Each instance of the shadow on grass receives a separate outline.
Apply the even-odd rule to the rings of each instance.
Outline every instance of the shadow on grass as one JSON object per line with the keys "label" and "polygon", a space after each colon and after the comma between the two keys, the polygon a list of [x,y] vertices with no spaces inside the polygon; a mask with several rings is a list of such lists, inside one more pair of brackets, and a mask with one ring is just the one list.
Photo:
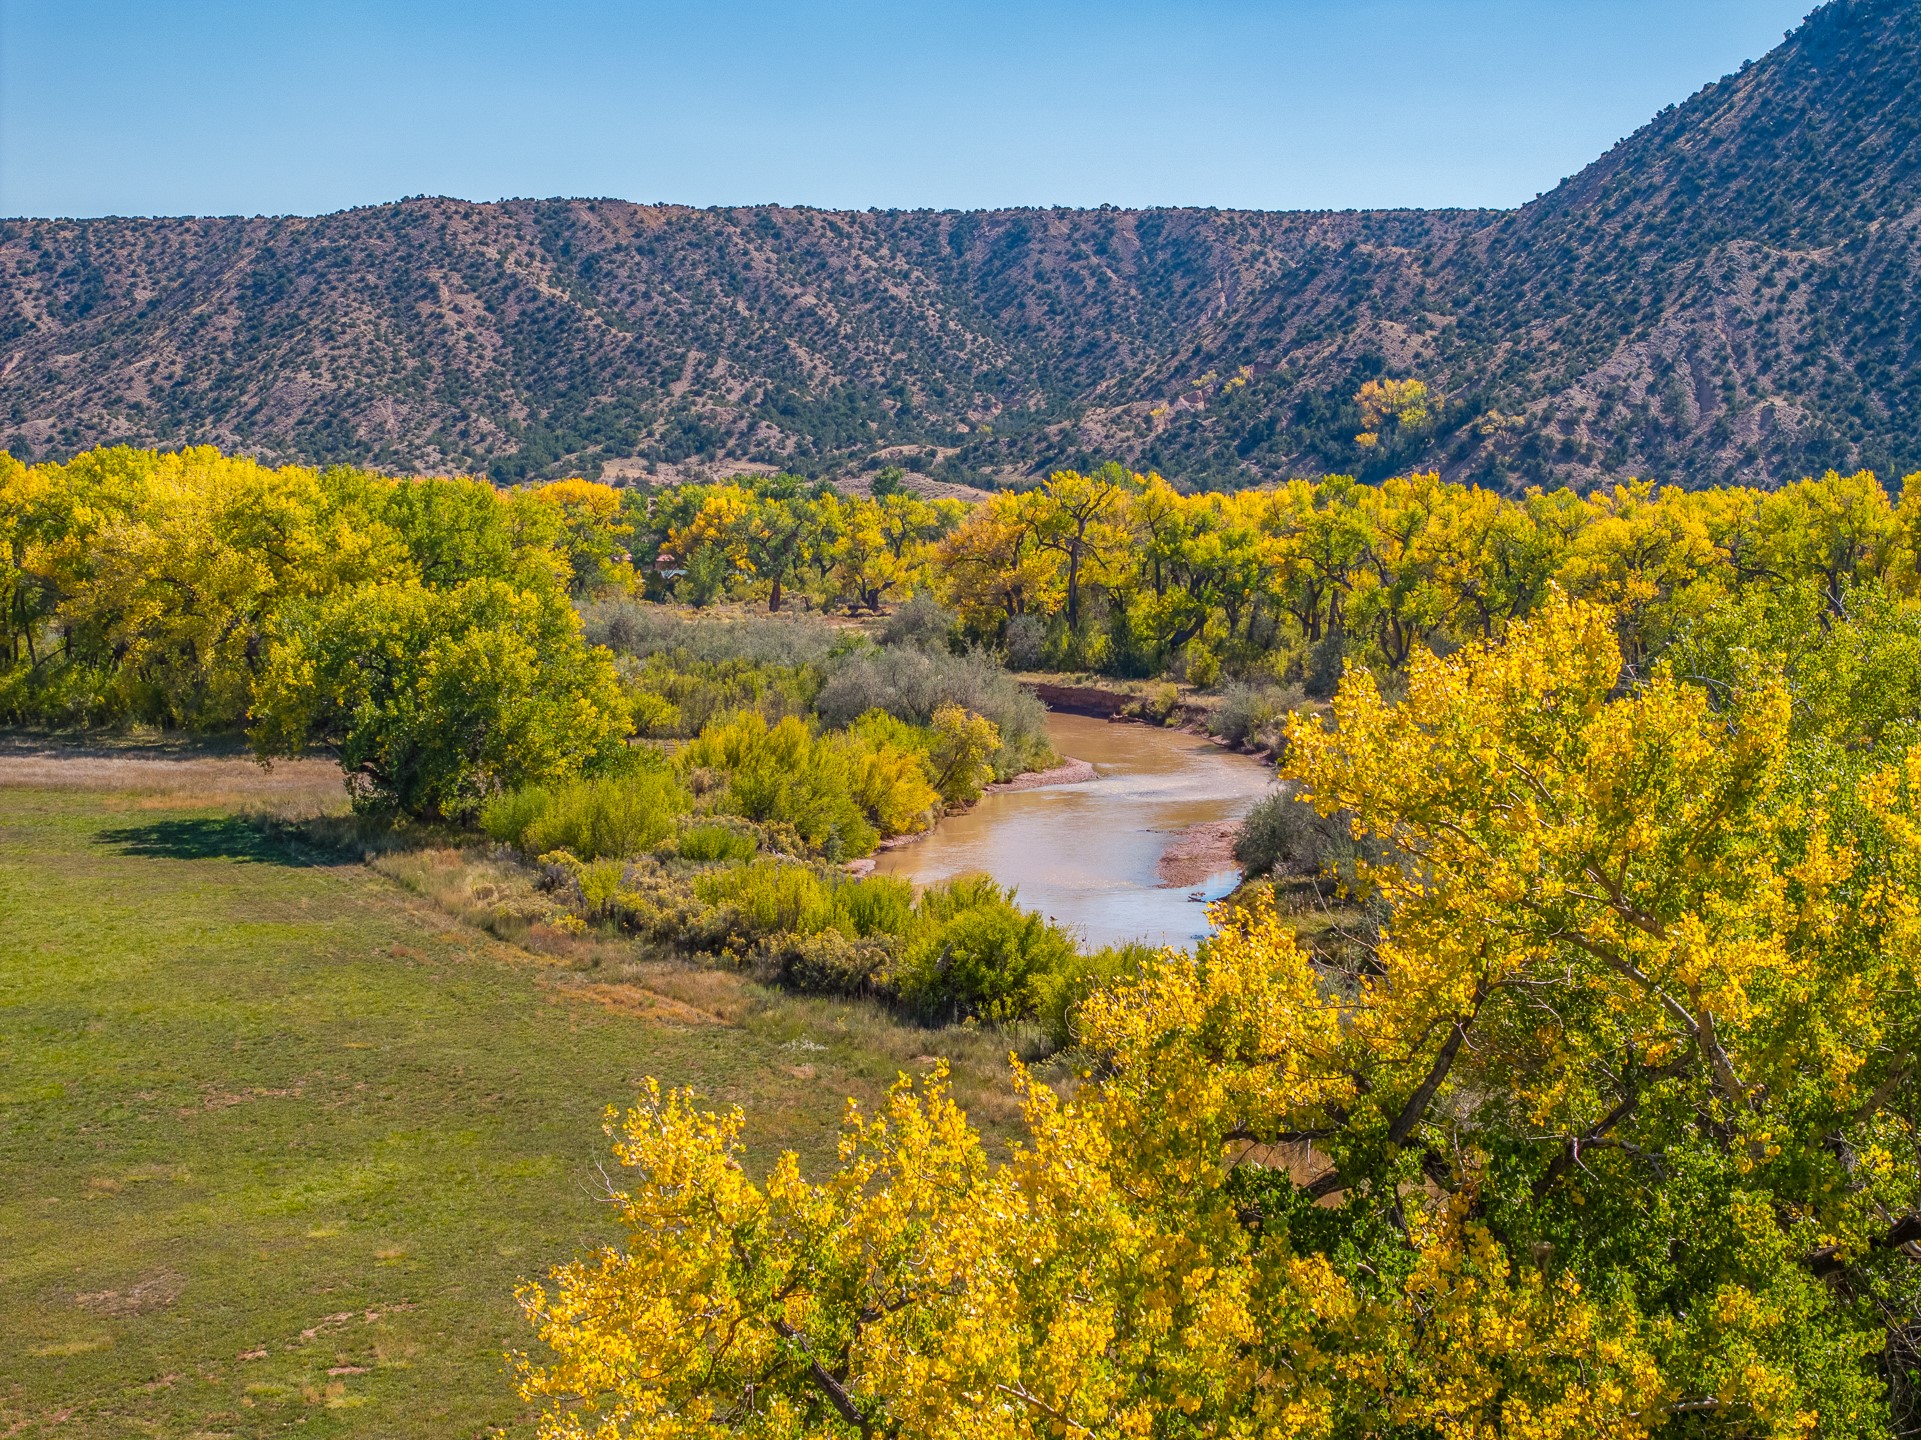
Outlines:
{"label": "shadow on grass", "polygon": [[353,863],[359,857],[343,848],[307,842],[295,828],[261,823],[237,817],[167,819],[100,832],[99,842],[132,857],[187,860],[223,859],[297,867],[329,866]]}

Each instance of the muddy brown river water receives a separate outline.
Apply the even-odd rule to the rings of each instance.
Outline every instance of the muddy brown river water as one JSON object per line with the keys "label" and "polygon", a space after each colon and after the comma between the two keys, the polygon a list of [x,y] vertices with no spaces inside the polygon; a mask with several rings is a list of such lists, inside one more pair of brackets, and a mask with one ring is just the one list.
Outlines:
{"label": "muddy brown river water", "polygon": [[1188,733],[1063,714],[1049,714],[1049,733],[1059,754],[1093,763],[1097,778],[1082,783],[988,794],[972,811],[943,820],[931,835],[880,856],[877,868],[926,885],[962,873],[984,872],[1019,891],[1019,903],[1077,930],[1085,943],[1094,947],[1138,939],[1157,945],[1189,946],[1208,932],[1205,903],[1189,898],[1198,891],[1207,901],[1228,894],[1240,877],[1229,868],[1197,884],[1163,885],[1156,867],[1165,851],[1189,826],[1239,818],[1271,787],[1273,771]]}

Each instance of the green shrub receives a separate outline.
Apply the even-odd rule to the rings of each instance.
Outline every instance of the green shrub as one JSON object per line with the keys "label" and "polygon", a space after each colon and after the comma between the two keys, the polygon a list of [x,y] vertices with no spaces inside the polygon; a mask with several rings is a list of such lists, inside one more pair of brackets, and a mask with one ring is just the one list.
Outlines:
{"label": "green shrub", "polygon": [[1266,876],[1280,866],[1308,876],[1321,872],[1343,849],[1352,849],[1344,822],[1336,818],[1323,818],[1299,793],[1297,786],[1285,781],[1252,807],[1233,846],[1236,860],[1249,877]]}
{"label": "green shrub", "polygon": [[710,906],[730,906],[739,912],[752,931],[763,936],[783,931],[807,935],[827,927],[833,915],[828,887],[808,865],[763,858],[750,864],[704,873],[693,882],[696,895]]}
{"label": "green shrub", "polygon": [[956,614],[940,604],[930,592],[919,591],[899,608],[883,628],[880,638],[882,646],[906,646],[929,651],[946,651],[950,646],[959,628]]}
{"label": "green shrub", "polygon": [[1047,737],[1045,707],[1000,666],[981,654],[956,655],[902,646],[844,654],[830,664],[830,675],[814,702],[824,723],[844,727],[879,709],[918,727],[929,727],[944,706],[954,705],[994,722],[999,745],[991,761],[995,777],[1005,779],[1022,771],[1051,764],[1055,758]]}
{"label": "green shrub", "polygon": [[584,907],[589,917],[597,918],[607,913],[621,887],[625,867],[619,860],[598,860],[582,865],[577,877]]}
{"label": "green shrub", "polygon": [[1204,642],[1197,640],[1189,644],[1184,653],[1183,668],[1186,680],[1195,688],[1205,690],[1212,689],[1219,681],[1221,673],[1221,656]]}
{"label": "green shrub", "polygon": [[1018,910],[1013,895],[985,876],[965,877],[928,889],[918,908],[924,926],[910,944],[895,974],[895,987],[902,1002],[925,1020],[950,1022],[971,1017],[997,1021],[1012,1020],[1030,1014],[1044,979],[1065,969],[1077,958],[1072,938],[1041,916]]}
{"label": "green shrub", "polygon": [[1013,903],[1016,892],[1003,887],[989,875],[976,873],[957,876],[928,888],[921,896],[917,905],[918,912],[923,918],[944,923],[972,909]]}
{"label": "green shrub", "polygon": [[651,654],[639,659],[622,656],[617,663],[629,695],[637,732],[660,738],[692,738],[717,719],[745,710],[757,710],[772,724],[789,715],[808,720],[823,679],[814,665],[793,667],[741,658],[703,659],[679,651]]}
{"label": "green shrub", "polygon": [[709,726],[680,756],[685,771],[707,769],[727,777],[719,808],[755,821],[791,825],[814,850],[832,859],[870,854],[881,836],[924,828],[940,804],[920,757],[887,742],[846,734],[814,736],[800,720],[790,716],[771,726],[757,712],[747,712]]}
{"label": "green shrub", "polygon": [[837,874],[823,875],[805,864],[766,859],[710,872],[695,878],[695,894],[708,904],[734,906],[757,934],[769,935],[784,931],[804,936],[834,929],[851,938],[906,935],[916,921],[913,886],[899,877],[875,876],[856,879]]}
{"label": "green shrub", "polygon": [[927,759],[936,789],[948,805],[970,804],[979,798],[985,785],[995,779],[994,758],[1002,746],[998,729],[989,719],[949,703],[936,710],[932,723],[932,743]]}
{"label": "green shrub", "polygon": [[854,995],[873,993],[883,988],[893,949],[882,939],[851,938],[833,928],[810,935],[778,935],[763,942],[755,954],[754,967],[760,978],[807,993]]}
{"label": "green shrub", "polygon": [[617,596],[584,607],[581,614],[589,641],[640,659],[658,655],[669,657],[678,665],[744,662],[750,666],[803,667],[825,661],[844,640],[843,631],[818,618],[804,614],[713,617],[690,617],[663,606]]}
{"label": "green shrub", "polygon": [[481,830],[500,843],[519,846],[530,826],[545,813],[552,802],[551,794],[543,787],[527,787],[498,794],[483,806],[479,818]]}
{"label": "green shrub", "polygon": [[836,927],[859,938],[881,935],[905,936],[915,923],[915,898],[912,883],[899,877],[876,875],[839,884],[833,895]]}
{"label": "green shrub", "polygon": [[488,834],[533,854],[564,849],[585,860],[639,856],[673,834],[677,819],[691,807],[691,797],[670,771],[654,767],[599,779],[579,781],[551,789],[526,789],[498,797],[482,810],[482,825]]}
{"label": "green shrub", "polygon": [[753,859],[758,849],[755,838],[723,823],[711,822],[689,826],[681,832],[674,846],[681,859],[706,863],[742,864]]}
{"label": "green shrub", "polygon": [[1127,708],[1127,713],[1164,725],[1173,725],[1179,711],[1181,698],[1179,687],[1170,682],[1162,681],[1148,686]]}
{"label": "green shrub", "polygon": [[1301,693],[1272,685],[1229,685],[1214,713],[1208,717],[1208,729],[1232,745],[1259,745],[1273,749],[1278,745],[1288,712],[1299,705]]}
{"label": "green shrub", "polygon": [[1044,662],[1048,636],[1046,621],[1038,615],[1025,614],[1014,617],[1007,622],[1003,639],[1007,665],[1014,670],[1037,670]]}
{"label": "green shrub", "polygon": [[475,579],[446,591],[393,583],[358,586],[290,606],[272,623],[269,655],[255,686],[250,736],[261,757],[296,756],[315,743],[334,744],[358,806],[466,822],[498,789],[553,784],[618,763],[631,718],[609,654],[583,644],[579,620],[563,595],[552,589],[520,589],[500,579]]}
{"label": "green shrub", "polygon": [[1034,1015],[1054,1048],[1063,1049],[1079,1044],[1079,1008],[1090,995],[1134,978],[1156,953],[1152,947],[1137,942],[1085,954],[1076,954],[1057,969],[1034,977],[1031,988]]}
{"label": "green shrub", "polygon": [[1305,661],[1303,679],[1307,695],[1317,699],[1331,699],[1337,689],[1346,663],[1348,647],[1346,635],[1341,631],[1335,629],[1311,647]]}

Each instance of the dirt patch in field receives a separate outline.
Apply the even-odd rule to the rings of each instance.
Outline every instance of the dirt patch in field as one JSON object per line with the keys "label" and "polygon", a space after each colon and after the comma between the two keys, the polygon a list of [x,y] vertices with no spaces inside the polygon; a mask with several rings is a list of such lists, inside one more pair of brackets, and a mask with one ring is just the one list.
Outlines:
{"label": "dirt patch in field", "polygon": [[557,994],[583,998],[615,1011],[669,1024],[692,1025],[723,1025],[728,1022],[720,1016],[697,1008],[685,1002],[636,985],[623,983],[588,983],[584,984],[563,984],[557,987]]}
{"label": "dirt patch in field", "polygon": [[94,1313],[118,1317],[134,1316],[169,1306],[177,1300],[185,1285],[184,1277],[172,1272],[162,1272],[121,1291],[106,1291],[76,1294],[74,1299],[76,1306]]}

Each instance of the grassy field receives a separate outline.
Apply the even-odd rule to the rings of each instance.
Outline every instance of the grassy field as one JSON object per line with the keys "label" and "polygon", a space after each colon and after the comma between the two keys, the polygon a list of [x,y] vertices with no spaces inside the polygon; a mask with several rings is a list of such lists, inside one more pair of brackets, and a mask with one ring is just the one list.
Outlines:
{"label": "grassy field", "polygon": [[501,1354],[529,1341],[511,1296],[516,1282],[613,1236],[600,1201],[601,1113],[651,1074],[745,1107],[761,1160],[787,1146],[818,1162],[830,1153],[844,1095],[872,1097],[900,1070],[926,1069],[930,1052],[955,1055],[960,1091],[990,1130],[1008,1121],[995,1037],[905,1029],[862,1007],[783,998],[715,973],[629,965],[611,980],[575,959],[536,956],[475,931],[364,863],[294,843],[236,811],[332,801],[338,778],[296,767],[264,780],[243,761],[9,755],[0,750],[0,1396],[0,1436],[469,1436],[529,1430]]}

